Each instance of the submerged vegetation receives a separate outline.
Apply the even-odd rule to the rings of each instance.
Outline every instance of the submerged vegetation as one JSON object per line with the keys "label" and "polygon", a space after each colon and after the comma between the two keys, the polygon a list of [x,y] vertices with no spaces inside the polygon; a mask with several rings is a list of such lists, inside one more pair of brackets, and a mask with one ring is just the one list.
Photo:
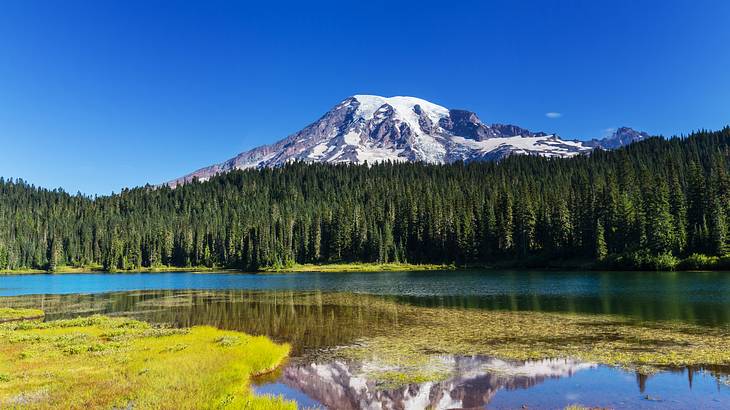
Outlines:
{"label": "submerged vegetation", "polygon": [[449,307],[418,306],[387,297],[348,293],[235,291],[231,292],[193,291],[135,292],[127,298],[112,294],[109,300],[79,296],[30,296],[7,299],[16,306],[46,305],[57,316],[63,316],[63,306],[80,311],[103,311],[113,305],[134,309],[127,312],[157,323],[174,323],[181,326],[209,324],[256,334],[265,334],[293,342],[296,355],[306,351],[324,355],[332,354],[347,359],[361,359],[380,364],[375,379],[402,380],[422,380],[433,376],[434,371],[443,377],[443,370],[434,364],[438,355],[478,355],[517,360],[569,358],[651,372],[666,367],[699,366],[730,366],[730,327],[724,324],[706,326],[671,320],[650,320],[619,315],[528,311],[486,310],[457,302]]}
{"label": "submerged vegetation", "polygon": [[585,266],[619,269],[727,269],[730,232],[730,127],[717,132],[699,132],[685,138],[648,139],[615,151],[597,151],[567,159],[514,156],[499,162],[439,165],[381,163],[372,165],[292,164],[280,168],[236,171],[176,188],[154,187],[127,189],[118,194],[93,198],[36,188],[22,181],[0,180],[0,269],[41,269],[53,272],[64,266],[100,265],[106,271],[200,266],[254,271],[265,267],[284,268],[295,264],[360,263],[390,263],[480,265],[493,265],[512,260],[534,268],[570,261],[585,261]]}
{"label": "submerged vegetation", "polygon": [[502,359],[525,360],[536,360],[548,358],[573,358],[583,361],[623,367],[649,373],[663,368],[699,365],[730,365],[730,329],[714,329],[672,322],[638,322],[614,316],[604,316],[542,313],[538,312],[504,312],[463,309],[438,309],[414,307],[399,309],[399,324],[391,329],[338,352],[345,357],[379,363],[369,376],[387,383],[416,381],[435,377],[442,371],[430,365],[434,357],[441,354],[494,356]]}
{"label": "submerged vegetation", "polygon": [[[278,310],[268,309],[269,314],[277,314],[296,309],[298,320],[304,320],[302,308],[311,307],[311,312],[321,312],[323,308],[339,306],[361,312],[355,320],[347,322],[347,327],[359,333],[340,340],[346,346],[333,350],[325,350],[322,355],[370,362],[368,376],[386,385],[445,379],[449,376],[438,364],[440,355],[481,355],[516,360],[534,360],[558,358],[568,358],[634,369],[646,374],[668,367],[699,366],[730,366],[730,330],[727,326],[709,327],[673,321],[645,321],[613,315],[567,314],[520,311],[494,311],[466,308],[440,308],[413,306],[382,297],[342,293],[328,294],[290,294],[286,296],[249,293],[246,299],[282,303],[291,308]],[[327,319],[323,316],[317,320],[321,326],[329,326]],[[286,318],[277,316],[268,319],[278,323]]]}
{"label": "submerged vegetation", "polygon": [[295,405],[279,398],[253,396],[248,387],[249,377],[274,370],[288,356],[289,346],[274,343],[265,337],[254,337],[238,332],[220,330],[205,326],[180,329],[154,327],[144,322],[123,318],[112,318],[98,315],[84,318],[50,321],[19,321],[0,324],[0,408],[124,408],[147,409],[227,408],[294,409]]}

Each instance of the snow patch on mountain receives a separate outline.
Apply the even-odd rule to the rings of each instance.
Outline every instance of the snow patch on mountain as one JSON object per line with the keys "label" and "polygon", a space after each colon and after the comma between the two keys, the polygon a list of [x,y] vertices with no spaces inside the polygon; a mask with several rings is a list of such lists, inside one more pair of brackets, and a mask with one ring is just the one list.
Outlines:
{"label": "snow patch on mountain", "polygon": [[442,118],[448,117],[449,110],[441,106],[416,97],[398,96],[388,98],[374,95],[356,95],[351,97],[359,103],[356,113],[358,117],[366,121],[372,119],[375,113],[381,109],[384,105],[388,105],[395,110],[398,119],[414,124],[418,124],[418,118],[415,114],[414,107],[419,106],[426,111],[431,121],[436,122]]}

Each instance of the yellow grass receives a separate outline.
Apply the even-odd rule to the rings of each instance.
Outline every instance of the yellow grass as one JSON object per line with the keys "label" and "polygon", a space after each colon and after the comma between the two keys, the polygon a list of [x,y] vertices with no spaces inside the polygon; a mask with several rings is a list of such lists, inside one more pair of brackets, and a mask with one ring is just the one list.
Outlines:
{"label": "yellow grass", "polygon": [[25,319],[38,318],[44,316],[43,310],[35,309],[24,309],[4,308],[0,308],[0,322],[4,322],[8,321]]}
{"label": "yellow grass", "polygon": [[67,409],[108,408],[163,409],[193,409],[206,408],[295,409],[295,404],[278,398],[253,396],[248,386],[250,376],[271,372],[288,356],[289,345],[272,343],[269,339],[205,326],[179,330],[155,328],[146,323],[124,318],[93,317],[47,322],[33,321],[11,322],[0,325],[0,408]]}

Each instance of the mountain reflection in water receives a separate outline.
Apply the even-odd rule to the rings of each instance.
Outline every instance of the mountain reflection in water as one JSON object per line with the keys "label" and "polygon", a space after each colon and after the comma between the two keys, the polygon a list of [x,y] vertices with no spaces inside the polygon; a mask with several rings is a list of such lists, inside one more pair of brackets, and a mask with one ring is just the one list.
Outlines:
{"label": "mountain reflection in water", "polygon": [[378,364],[337,361],[326,363],[290,364],[283,371],[279,382],[298,390],[325,406],[335,410],[383,408],[389,409],[428,408],[438,409],[479,407],[488,404],[500,389],[529,388],[547,379],[570,376],[579,370],[597,367],[593,364],[560,359],[511,363],[497,359],[477,356],[469,357],[442,356],[443,363],[449,366],[453,376],[443,381],[418,383],[391,389],[380,387],[363,373],[369,367]]}
{"label": "mountain reflection in water", "polygon": [[300,408],[361,409],[463,409],[486,408],[504,409],[527,408],[561,409],[575,403],[604,408],[625,409],[647,408],[652,409],[726,409],[730,404],[727,385],[718,383],[715,369],[707,371],[701,368],[677,369],[649,376],[612,367],[580,362],[569,359],[552,359],[532,361],[504,361],[496,358],[476,356],[439,356],[443,363],[448,365],[451,375],[444,380],[423,382],[394,387],[380,385],[368,377],[368,369],[377,368],[379,363],[334,360],[327,362],[314,362],[302,360],[288,364],[274,379],[258,380],[255,393],[280,395],[299,404]]}
{"label": "mountain reflection in water", "polygon": [[[404,326],[419,318],[413,306],[431,306],[435,309],[443,309],[444,317],[456,310],[500,310],[508,302],[499,299],[446,296],[435,298],[400,297],[314,291],[267,291],[238,289],[221,291],[203,290],[153,290],[114,292],[101,294],[33,295],[0,298],[0,306],[41,308],[47,312],[46,320],[97,314],[128,316],[156,323],[182,327],[205,325],[263,335],[291,344],[293,360],[282,370],[276,382],[259,385],[257,392],[281,394],[305,407],[318,403],[334,409],[361,408],[465,408],[473,407],[506,408],[562,408],[573,403],[614,408],[730,408],[730,392],[728,388],[728,369],[678,369],[647,376],[606,366],[597,366],[565,359],[525,362],[508,362],[484,356],[435,356],[448,371],[446,376],[397,388],[379,384],[367,374],[383,365],[374,361],[356,361],[334,358],[329,353],[337,347],[357,345],[364,339],[391,334],[393,327]],[[516,310],[535,306],[521,306],[521,299],[516,299]]]}

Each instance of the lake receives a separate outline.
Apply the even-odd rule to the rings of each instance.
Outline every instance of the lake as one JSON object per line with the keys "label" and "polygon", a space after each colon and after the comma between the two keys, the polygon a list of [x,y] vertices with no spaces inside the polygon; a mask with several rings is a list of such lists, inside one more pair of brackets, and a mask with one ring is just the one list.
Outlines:
{"label": "lake", "polygon": [[[207,325],[265,335],[293,344],[292,360],[275,374],[257,381],[256,392],[279,394],[297,401],[301,407],[358,408],[481,408],[562,408],[573,403],[614,408],[729,408],[728,369],[713,367],[679,367],[648,374],[566,358],[543,360],[505,360],[486,354],[446,354],[435,352],[424,366],[439,377],[421,377],[404,385],[391,385],[369,377],[385,367],[374,357],[339,357],[332,353],[345,346],[358,346],[379,335],[386,335],[393,326],[405,326],[422,312],[435,312],[445,318],[456,317],[451,313],[481,311],[571,313],[615,317],[638,322],[683,323],[712,332],[730,326],[730,274],[722,272],[703,273],[486,271],[470,271],[359,273],[306,273],[274,275],[181,273],[25,275],[0,277],[0,306],[37,307],[47,311],[47,320],[93,314],[124,315],[173,326]],[[485,324],[469,320],[454,327],[458,330]]]}

